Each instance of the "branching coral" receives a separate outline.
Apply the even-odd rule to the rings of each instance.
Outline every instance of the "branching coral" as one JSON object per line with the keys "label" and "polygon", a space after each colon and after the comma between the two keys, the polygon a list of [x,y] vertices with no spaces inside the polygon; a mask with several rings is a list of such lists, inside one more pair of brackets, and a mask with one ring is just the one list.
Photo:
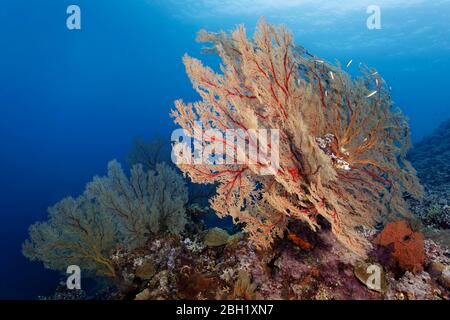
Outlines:
{"label": "branching coral", "polygon": [[142,165],[132,166],[130,179],[126,176],[118,162],[113,161],[108,164],[108,175],[104,177],[94,177],[93,181],[87,185],[86,192],[87,196],[93,199],[99,206],[101,211],[106,212],[119,221],[119,226],[128,246],[132,248],[144,244],[151,234],[166,230],[173,234],[178,234],[183,230],[186,223],[185,206],[187,202],[187,191],[185,183],[182,177],[166,164],[157,164],[155,170],[144,171]]}
{"label": "branching coral", "polygon": [[116,277],[116,272],[110,257],[112,252],[118,245],[124,245],[130,249],[143,245],[153,233],[165,231],[175,234],[182,232],[186,223],[185,206],[187,202],[187,190],[183,178],[166,164],[157,164],[155,170],[144,171],[141,165],[132,166],[130,178],[125,175],[118,161],[111,161],[108,166],[108,175],[104,177],[96,177],[88,185],[83,195],[75,199],[70,197],[62,200],[49,210],[49,221],[39,222],[30,227],[30,239],[23,244],[23,254],[32,260],[40,260],[50,269],[65,270],[68,265],[75,264],[86,270],[94,271],[101,276]]}
{"label": "branching coral", "polygon": [[[280,138],[279,147],[279,168],[270,175],[260,175],[261,169],[267,168],[267,159],[272,151],[270,142],[257,161],[231,164],[211,163],[178,163],[179,167],[196,183],[218,183],[217,195],[211,201],[212,206],[220,216],[231,215],[235,222],[243,222],[250,237],[258,247],[268,247],[275,237],[283,235],[291,219],[300,219],[315,230],[319,227],[318,216],[322,216],[331,223],[333,232],[344,243],[356,252],[364,255],[368,242],[353,229],[357,225],[372,225],[379,216],[390,213],[408,214],[406,204],[402,197],[405,192],[420,197],[421,189],[413,168],[404,158],[409,142],[409,131],[405,119],[394,107],[382,78],[373,70],[363,68],[363,77],[353,80],[339,67],[318,59],[293,43],[292,35],[283,27],[277,28],[261,20],[252,40],[247,38],[243,25],[230,34],[201,31],[197,40],[214,44],[207,51],[217,53],[222,61],[220,74],[205,66],[198,60],[186,55],[183,59],[189,78],[202,99],[194,104],[176,101],[172,115],[187,134],[196,137],[196,122],[200,121],[205,131],[216,130],[223,132],[233,129],[244,133],[236,139],[243,141],[240,148],[267,145],[267,141],[255,136],[244,134],[250,129],[278,129]],[[205,135],[202,142],[205,146],[216,144],[215,140]]]}

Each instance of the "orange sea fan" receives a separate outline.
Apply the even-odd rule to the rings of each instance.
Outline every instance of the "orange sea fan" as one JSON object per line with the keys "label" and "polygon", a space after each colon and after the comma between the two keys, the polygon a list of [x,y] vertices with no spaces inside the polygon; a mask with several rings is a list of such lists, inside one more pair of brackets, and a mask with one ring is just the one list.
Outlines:
{"label": "orange sea fan", "polygon": [[375,244],[386,247],[391,247],[391,255],[398,263],[401,269],[404,270],[419,272],[423,269],[423,265],[425,261],[424,238],[422,233],[413,231],[407,221],[402,220],[393,222],[387,224],[374,241]]}
{"label": "orange sea fan", "polygon": [[[395,109],[382,79],[375,71],[362,67],[363,77],[353,80],[339,67],[318,59],[301,47],[294,45],[292,35],[283,27],[274,27],[261,19],[252,40],[248,39],[244,26],[239,26],[232,34],[200,32],[197,40],[214,44],[206,51],[218,54],[222,61],[220,74],[195,59],[186,55],[183,59],[189,78],[202,99],[194,104],[177,101],[171,116],[189,135],[194,135],[197,121],[201,123],[204,129],[224,132],[231,129],[244,131],[260,129],[275,129],[279,131],[279,168],[270,175],[261,175],[265,162],[223,164],[178,164],[181,170],[198,183],[218,183],[217,195],[211,199],[212,208],[221,216],[231,215],[235,222],[243,223],[250,238],[258,247],[268,247],[275,237],[282,237],[291,219],[301,220],[315,230],[319,229],[318,216],[328,220],[336,237],[355,252],[364,255],[369,244],[363,236],[355,231],[355,225],[373,225],[380,216],[390,214],[408,214],[407,205],[403,198],[404,193],[419,197],[422,192],[413,168],[404,158],[409,145],[409,129],[401,113]],[[267,143],[258,137],[242,136],[245,147]],[[202,143],[207,146],[216,142],[206,139]],[[273,151],[269,145],[263,158]],[[367,97],[375,88],[377,94]]]}

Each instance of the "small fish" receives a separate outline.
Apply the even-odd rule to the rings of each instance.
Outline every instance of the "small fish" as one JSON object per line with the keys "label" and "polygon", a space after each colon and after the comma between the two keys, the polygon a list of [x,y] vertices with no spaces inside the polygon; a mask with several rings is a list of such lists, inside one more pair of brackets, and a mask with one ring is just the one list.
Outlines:
{"label": "small fish", "polygon": [[325,90],[325,96],[328,96],[328,92],[329,91]]}
{"label": "small fish", "polygon": [[377,72],[379,71],[376,71],[371,74],[373,76],[379,73]]}
{"label": "small fish", "polygon": [[332,71],[328,72],[330,73],[330,76],[333,81],[334,79],[334,75]]}
{"label": "small fish", "polygon": [[347,68],[352,64],[353,60],[351,59],[347,64],[346,66]]}
{"label": "small fish", "polygon": [[324,63],[324,60],[322,60],[316,59],[315,62],[323,64],[321,63]]}
{"label": "small fish", "polygon": [[377,92],[377,90],[375,90],[373,91],[366,96],[368,98],[376,94]]}
{"label": "small fish", "polygon": [[379,84],[379,83],[378,79],[375,79],[377,87]]}

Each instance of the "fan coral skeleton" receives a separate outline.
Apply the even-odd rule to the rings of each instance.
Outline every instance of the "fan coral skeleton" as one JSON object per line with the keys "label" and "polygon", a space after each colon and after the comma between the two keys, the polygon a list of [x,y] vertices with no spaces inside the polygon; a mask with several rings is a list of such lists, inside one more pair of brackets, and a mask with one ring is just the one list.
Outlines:
{"label": "fan coral skeleton", "polygon": [[[403,157],[409,146],[409,129],[403,116],[393,105],[382,78],[373,69],[361,68],[363,76],[353,81],[341,68],[318,59],[299,46],[295,46],[291,34],[283,27],[274,27],[261,20],[252,40],[247,38],[245,29],[242,25],[230,34],[199,31],[198,41],[214,44],[205,51],[218,54],[222,60],[221,73],[217,73],[196,59],[186,55],[183,59],[189,78],[202,99],[194,104],[176,101],[172,116],[188,135],[194,136],[195,124],[198,120],[206,130],[239,130],[278,129],[280,138],[279,147],[279,169],[271,175],[259,175],[260,170],[266,165],[263,160],[241,164],[177,164],[195,183],[218,183],[217,195],[211,199],[212,206],[220,216],[232,216],[235,223],[243,223],[250,238],[258,248],[268,247],[276,237],[282,237],[291,220],[300,219],[316,231],[320,226],[318,216],[324,217],[330,224],[337,238],[357,253],[364,256],[369,242],[354,230],[356,225],[373,225],[380,216],[388,214],[409,214],[403,197],[404,193],[419,197],[422,192],[413,168]],[[246,135],[240,137],[248,147],[265,143],[257,137]],[[204,145],[213,144],[213,140],[204,139]],[[272,151],[269,143],[266,156]],[[368,97],[376,89],[376,94]]]}

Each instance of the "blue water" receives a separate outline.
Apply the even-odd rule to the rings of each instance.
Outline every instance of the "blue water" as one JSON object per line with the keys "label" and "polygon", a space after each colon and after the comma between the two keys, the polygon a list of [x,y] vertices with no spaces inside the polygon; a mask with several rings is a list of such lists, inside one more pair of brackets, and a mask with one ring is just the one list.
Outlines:
{"label": "blue water", "polygon": [[[417,140],[429,133],[445,118],[450,117],[450,103],[448,98],[450,66],[450,1],[365,1],[259,0],[255,1],[219,0],[204,1],[122,0],[2,0],[0,4],[0,264],[0,298],[34,298],[38,295],[48,295],[57,285],[57,275],[36,263],[28,262],[21,254],[21,244],[26,237],[29,224],[46,218],[46,208],[65,196],[80,193],[93,175],[104,173],[108,160],[115,158],[123,162],[134,136],[151,137],[156,134],[168,135],[174,127],[168,114],[174,100],[181,97],[188,101],[196,98],[184,71],[180,58],[186,52],[199,57],[201,45],[194,42],[197,29],[228,30],[243,22],[251,32],[261,14],[271,23],[282,23],[295,33],[295,40],[316,55],[332,61],[337,59],[345,63],[353,58],[354,73],[359,62],[376,67],[392,88],[394,100],[410,118],[413,140]],[[66,8],[71,4],[80,5],[82,15],[82,29],[70,31],[66,28]],[[367,4],[379,4],[382,11],[382,30],[367,30]],[[214,65],[217,61],[211,57],[201,57]]]}

